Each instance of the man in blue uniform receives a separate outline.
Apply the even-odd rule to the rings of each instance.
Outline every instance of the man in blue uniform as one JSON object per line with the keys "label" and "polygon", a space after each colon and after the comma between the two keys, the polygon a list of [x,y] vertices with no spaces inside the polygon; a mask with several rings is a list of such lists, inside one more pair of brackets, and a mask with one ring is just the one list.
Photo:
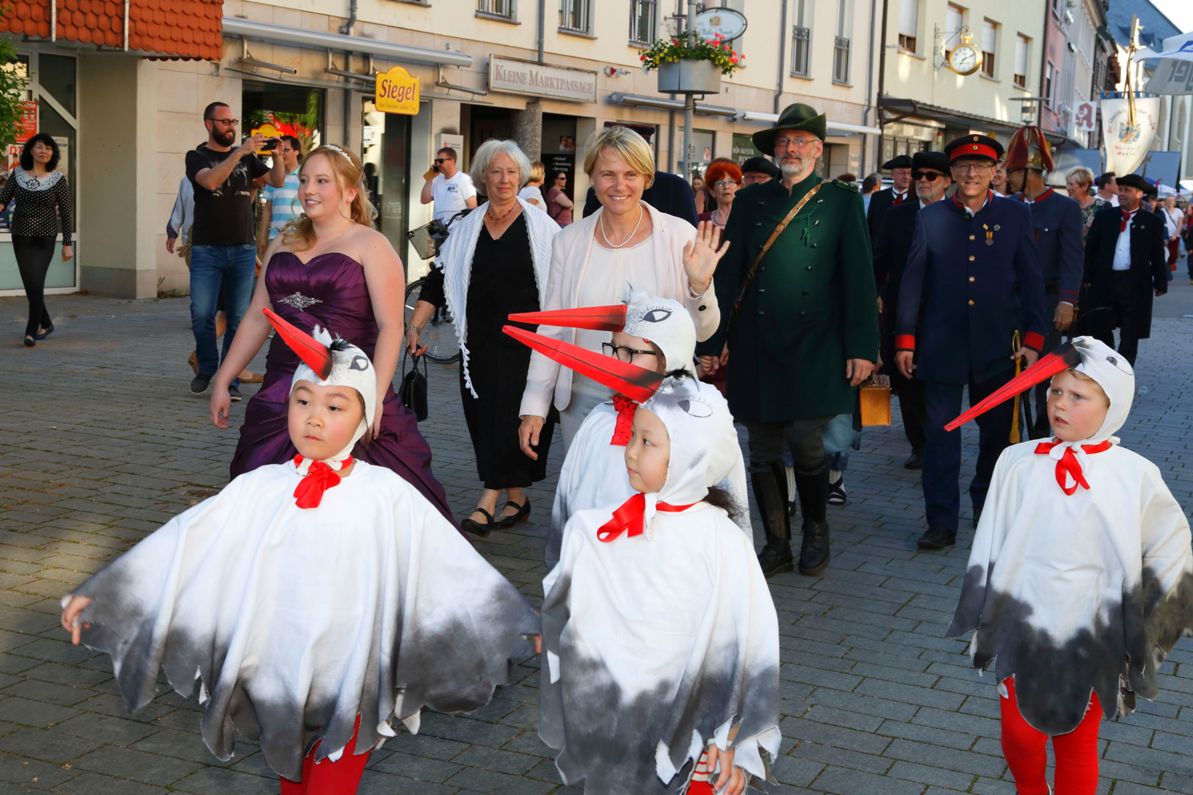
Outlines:
{"label": "man in blue uniform", "polygon": [[903,377],[894,363],[894,327],[896,322],[899,290],[915,230],[917,216],[922,208],[942,200],[951,184],[948,157],[943,152],[921,151],[912,156],[912,176],[916,200],[893,207],[886,213],[873,248],[875,276],[880,302],[881,347],[884,371],[890,375],[893,389],[898,396],[904,430],[912,449],[903,466],[909,469],[921,469],[923,464],[924,428],[924,405],[923,382]]}
{"label": "man in blue uniform", "polygon": [[[923,482],[928,530],[918,541],[920,548],[937,549],[954,544],[959,521],[960,434],[944,432],[943,426],[960,412],[962,392],[968,386],[970,402],[974,404],[1013,376],[1014,358],[1029,366],[1036,361],[1049,327],[1044,312],[1043,281],[1034,243],[1030,210],[1021,203],[994,195],[990,188],[994,165],[1004,150],[993,138],[974,134],[954,140],[946,147],[956,191],[951,199],[925,207],[917,216],[916,229],[900,288],[895,342],[896,364],[903,376],[924,381],[926,422]],[[1011,402],[985,414],[986,425],[979,423],[980,443],[975,475],[969,489],[975,520],[982,509],[997,457],[1010,441]],[[1022,332],[1022,344],[1013,348],[1016,332]]]}
{"label": "man in blue uniform", "polygon": [[[1080,206],[1073,199],[1059,194],[1045,184],[1044,174],[1055,169],[1048,141],[1038,127],[1026,126],[1017,131],[1009,143],[1005,163],[1008,174],[1008,186],[1014,198],[1027,204],[1031,210],[1034,238],[1043,274],[1046,315],[1052,317],[1052,324],[1045,338],[1043,353],[1050,353],[1060,345],[1062,333],[1068,331],[1073,322],[1083,275],[1082,219]],[[1034,438],[1049,435],[1046,405],[1048,385],[1043,382],[1031,391],[1034,396],[1034,420],[1029,432]]]}

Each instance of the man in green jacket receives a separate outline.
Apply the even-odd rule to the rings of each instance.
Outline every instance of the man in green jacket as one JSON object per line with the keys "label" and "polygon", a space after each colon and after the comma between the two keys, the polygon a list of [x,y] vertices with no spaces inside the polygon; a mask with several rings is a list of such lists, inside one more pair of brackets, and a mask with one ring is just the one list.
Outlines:
{"label": "man in green jacket", "polygon": [[[813,172],[824,147],[827,119],[809,106],[797,103],[785,109],[774,127],[753,135],[759,151],[773,152],[783,178],[745,187],[737,195],[723,235],[730,248],[716,270],[715,281],[719,304],[738,311],[723,311],[720,331],[700,348],[704,370],[714,369],[724,345],[729,355],[728,399],[733,415],[748,429],[751,481],[768,540],[758,559],[767,576],[793,569],[786,479],[782,457],[784,444],[793,454],[803,528],[798,570],[805,575],[818,575],[828,564],[830,553],[826,508],[828,476],[822,439],[825,426],[833,416],[853,412],[857,387],[872,374],[879,349],[876,296],[868,234],[861,197],[853,187],[823,180]],[[749,272],[773,232],[800,203],[804,202],[761,259],[752,279]]]}

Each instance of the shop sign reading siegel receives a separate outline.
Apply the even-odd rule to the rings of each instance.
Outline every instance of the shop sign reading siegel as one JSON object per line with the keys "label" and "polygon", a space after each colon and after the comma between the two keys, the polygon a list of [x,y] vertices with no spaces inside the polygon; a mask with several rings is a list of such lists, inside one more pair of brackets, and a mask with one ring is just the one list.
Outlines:
{"label": "shop sign reading siegel", "polygon": [[493,91],[538,96],[576,102],[596,102],[597,73],[493,57],[489,59],[489,88]]}
{"label": "shop sign reading siegel", "polygon": [[420,83],[418,78],[410,75],[406,69],[400,66],[395,66],[386,72],[377,74],[375,85],[375,103],[377,110],[387,113],[407,115],[417,115],[419,111],[420,93]]}

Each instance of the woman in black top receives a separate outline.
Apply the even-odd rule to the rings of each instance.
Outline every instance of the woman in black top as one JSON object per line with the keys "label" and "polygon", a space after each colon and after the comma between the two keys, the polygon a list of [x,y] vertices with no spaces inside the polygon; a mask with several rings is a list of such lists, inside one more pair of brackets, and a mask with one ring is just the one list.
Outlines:
{"label": "woman in black top", "polygon": [[[510,313],[540,310],[546,286],[553,238],[560,228],[546,213],[516,195],[531,172],[528,158],[512,141],[489,140],[473,156],[472,178],[477,187],[484,186],[488,200],[453,225],[435,267],[428,275],[406,332],[408,352],[419,355],[426,350],[419,343],[420,331],[437,307],[448,305],[461,347],[460,385],[465,418],[471,437],[483,490],[475,509],[461,523],[462,529],[485,537],[494,527],[507,528],[527,519],[531,510],[525,488],[545,478],[552,425],[544,426],[534,460],[522,453],[518,443],[519,408],[531,351],[501,331]],[[503,490],[508,500],[499,510],[498,502]]]}
{"label": "woman in black top", "polygon": [[15,198],[12,221],[13,248],[29,305],[29,317],[24,336],[24,345],[31,347],[55,330],[44,303],[44,286],[60,225],[63,236],[63,261],[69,261],[73,258],[71,196],[68,184],[63,174],[55,170],[60,156],[58,145],[49,134],[39,133],[25,142],[20,158],[20,163],[0,190],[0,213]]}

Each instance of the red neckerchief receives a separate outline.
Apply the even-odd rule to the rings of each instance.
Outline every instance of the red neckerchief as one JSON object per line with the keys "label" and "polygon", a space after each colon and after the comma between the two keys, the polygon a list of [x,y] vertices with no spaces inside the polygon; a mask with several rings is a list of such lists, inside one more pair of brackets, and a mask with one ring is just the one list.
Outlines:
{"label": "red neckerchief", "polygon": [[[1058,484],[1067,496],[1074,494],[1079,486],[1089,491],[1090,487],[1084,476],[1080,463],[1073,451],[1072,447],[1068,447],[1056,464],[1055,475]],[[1108,439],[1100,443],[1089,445],[1081,445],[1081,449],[1088,454],[1095,454],[1110,449],[1112,442]],[[1039,443],[1035,450],[1035,454],[1048,454],[1058,445],[1062,443],[1058,440]],[[1074,481],[1071,485],[1066,485],[1069,477]]]}
{"label": "red neckerchief", "polygon": [[616,425],[610,443],[617,446],[625,446],[629,443],[632,433],[632,422],[638,404],[630,398],[620,394],[614,394],[613,399],[614,407],[617,413]]}
{"label": "red neckerchief", "polygon": [[1120,234],[1126,230],[1131,219],[1136,212],[1138,212],[1138,207],[1136,210],[1132,211],[1121,210]]}
{"label": "red neckerchief", "polygon": [[[641,535],[644,531],[645,495],[640,492],[630,497],[613,513],[612,518],[597,529],[597,539],[605,543],[612,542],[624,534],[629,538]],[[691,507],[697,503],[676,506],[658,501],[655,511],[668,512],[681,512]]]}
{"label": "red neckerchief", "polygon": [[[300,481],[294,492],[297,507],[305,509],[318,507],[326,490],[339,484],[342,478],[339,473],[322,461],[315,461],[310,464],[308,472]],[[302,454],[297,454],[293,460],[296,467],[304,460]],[[352,464],[353,460],[351,455],[342,462],[341,469]]]}

